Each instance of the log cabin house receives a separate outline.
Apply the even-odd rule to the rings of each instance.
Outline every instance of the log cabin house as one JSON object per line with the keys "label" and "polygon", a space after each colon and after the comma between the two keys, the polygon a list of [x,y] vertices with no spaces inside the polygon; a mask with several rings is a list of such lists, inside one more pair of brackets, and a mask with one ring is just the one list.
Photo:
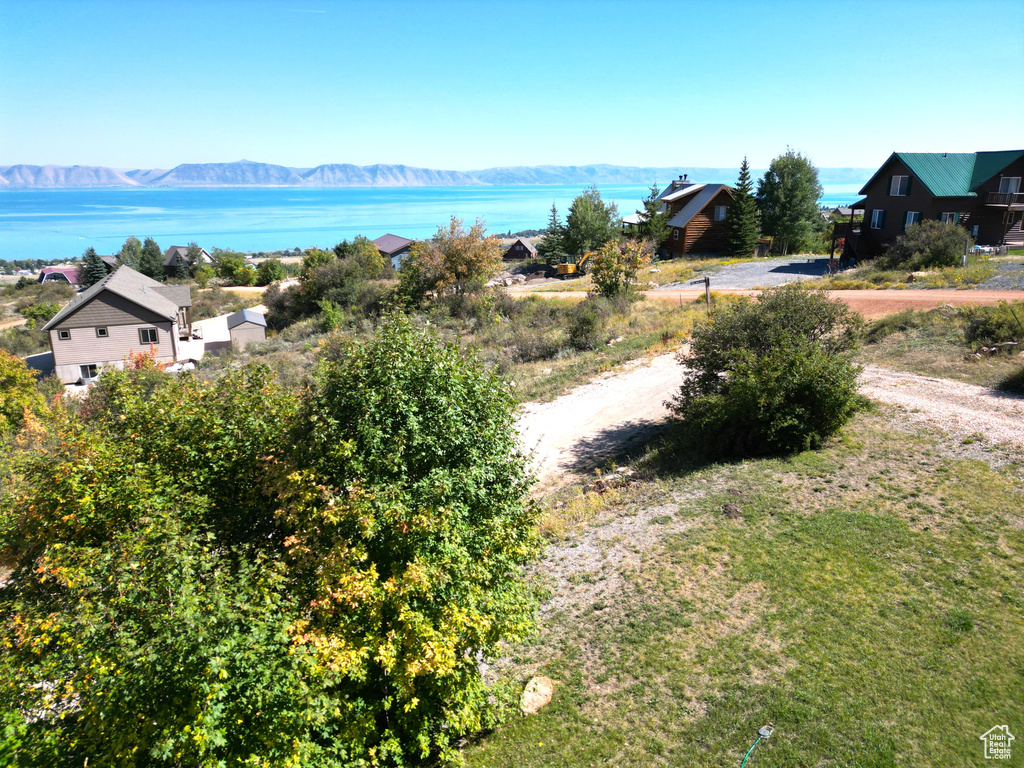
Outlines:
{"label": "log cabin house", "polygon": [[[658,200],[662,202],[662,212],[667,211],[670,216],[668,223],[671,233],[661,249],[672,256],[681,256],[689,254],[712,254],[725,252],[727,245],[726,217],[733,198],[733,188],[724,184],[694,184],[684,175],[673,181],[660,193]],[[626,231],[640,223],[642,214],[638,213],[623,218]]]}

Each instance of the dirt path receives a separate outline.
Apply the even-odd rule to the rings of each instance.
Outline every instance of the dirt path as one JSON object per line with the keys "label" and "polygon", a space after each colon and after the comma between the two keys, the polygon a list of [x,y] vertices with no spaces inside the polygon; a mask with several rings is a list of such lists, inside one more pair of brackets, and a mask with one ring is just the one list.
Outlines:
{"label": "dirt path", "polygon": [[910,420],[931,425],[959,438],[972,438],[983,437],[987,443],[1010,443],[1024,448],[1024,398],[1018,397],[980,386],[885,369],[874,366],[866,366],[861,377],[861,392],[872,399],[899,406],[903,409]]}
{"label": "dirt path", "polygon": [[557,485],[565,473],[584,473],[633,444],[640,444],[656,430],[669,413],[664,404],[681,382],[682,372],[674,352],[647,360],[634,361],[615,373],[606,374],[548,403],[527,403],[519,419],[519,428],[524,447],[533,453],[540,488]]}
{"label": "dirt path", "polygon": [[[830,296],[844,302],[867,319],[875,319],[907,309],[922,310],[930,309],[947,304],[958,306],[965,305],[989,305],[1004,301],[1014,301],[1024,298],[1024,292],[1010,290],[905,289],[901,290],[855,290],[829,291]],[[702,289],[681,289],[651,290],[643,292],[647,299],[675,303],[691,301],[705,295]],[[535,291],[521,288],[515,289],[505,289],[519,296],[528,292],[543,298],[586,298],[586,292],[569,290],[553,292]],[[757,295],[761,291],[746,289],[716,289],[712,281],[712,291],[737,295]]]}
{"label": "dirt path", "polygon": [[[526,405],[518,421],[524,447],[533,454],[540,490],[559,485],[566,475],[586,473],[634,445],[638,446],[662,426],[668,413],[665,402],[677,391],[683,372],[674,353],[632,363],[619,372],[607,374],[577,388],[552,402]],[[982,437],[986,443],[1009,443],[1024,448],[1024,399],[982,387],[869,366],[861,375],[861,391],[872,399],[901,407],[909,420],[934,426],[959,439]]]}

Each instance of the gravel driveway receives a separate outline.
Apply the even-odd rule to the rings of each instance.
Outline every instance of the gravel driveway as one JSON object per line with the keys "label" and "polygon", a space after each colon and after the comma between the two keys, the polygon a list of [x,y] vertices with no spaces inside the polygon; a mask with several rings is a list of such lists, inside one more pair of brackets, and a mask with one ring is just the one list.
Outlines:
{"label": "gravel driveway", "polygon": [[712,290],[733,289],[752,289],[762,287],[771,287],[821,277],[827,273],[828,258],[815,256],[799,256],[770,258],[730,265],[708,271],[685,283],[677,282],[662,286],[654,290],[677,289],[684,287],[702,286],[705,273],[710,277]]}

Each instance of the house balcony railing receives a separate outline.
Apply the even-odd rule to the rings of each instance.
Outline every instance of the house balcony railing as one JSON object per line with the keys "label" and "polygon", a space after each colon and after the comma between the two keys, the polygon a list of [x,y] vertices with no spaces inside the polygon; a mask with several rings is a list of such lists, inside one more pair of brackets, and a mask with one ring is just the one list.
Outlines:
{"label": "house balcony railing", "polygon": [[985,205],[987,206],[1006,207],[1016,209],[1024,209],[1024,193],[1012,193],[990,192],[986,194]]}

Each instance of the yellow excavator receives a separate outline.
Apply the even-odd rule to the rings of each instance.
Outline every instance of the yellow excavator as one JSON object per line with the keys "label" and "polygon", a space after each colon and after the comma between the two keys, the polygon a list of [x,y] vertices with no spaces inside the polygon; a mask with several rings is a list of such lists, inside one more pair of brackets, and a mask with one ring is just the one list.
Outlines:
{"label": "yellow excavator", "polygon": [[586,262],[597,252],[591,251],[580,257],[578,261],[561,263],[556,266],[557,274],[559,278],[563,279],[582,276],[586,274]]}

